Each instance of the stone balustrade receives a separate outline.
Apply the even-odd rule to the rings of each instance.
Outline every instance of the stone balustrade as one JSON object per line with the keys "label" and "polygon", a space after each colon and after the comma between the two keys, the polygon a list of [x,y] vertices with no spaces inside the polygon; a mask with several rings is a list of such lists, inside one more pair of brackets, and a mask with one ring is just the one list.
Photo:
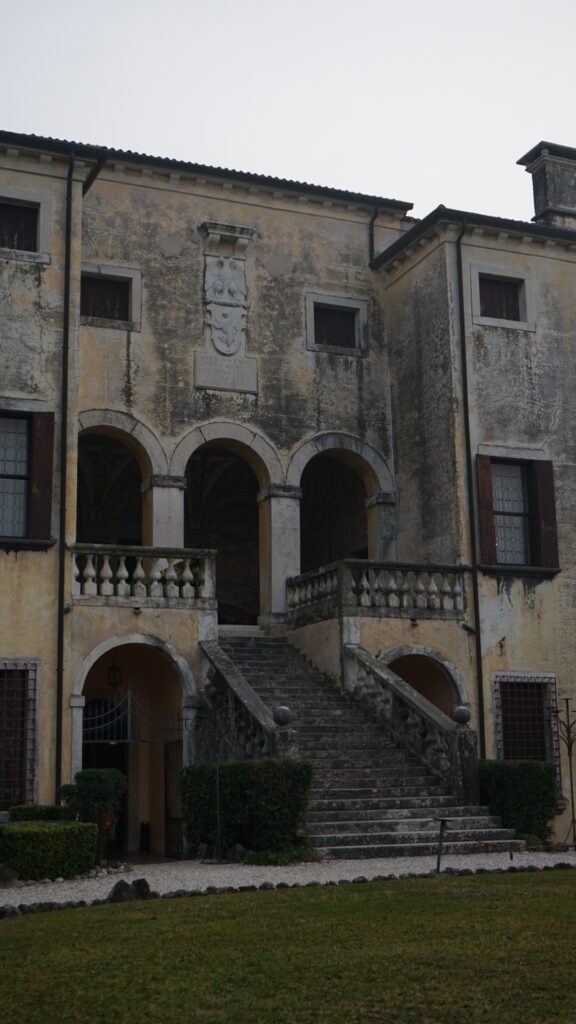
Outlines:
{"label": "stone balustrade", "polygon": [[449,783],[451,791],[461,804],[478,804],[478,770],[476,734],[466,725],[471,715],[467,707],[455,708],[454,721],[409,685],[371,653],[357,645],[344,645],[344,683],[346,691],[391,735],[394,741],[416,756],[438,776]]}
{"label": "stone balustrade", "polygon": [[338,614],[383,617],[429,618],[463,618],[465,606],[464,568],[406,563],[388,563],[349,559],[310,571],[287,581],[288,622],[293,627],[333,617]]}
{"label": "stone balustrade", "polygon": [[215,551],[202,550],[91,544],[76,544],[72,546],[73,574],[72,593],[74,602],[87,603],[124,604],[135,606],[186,606],[215,601]]}

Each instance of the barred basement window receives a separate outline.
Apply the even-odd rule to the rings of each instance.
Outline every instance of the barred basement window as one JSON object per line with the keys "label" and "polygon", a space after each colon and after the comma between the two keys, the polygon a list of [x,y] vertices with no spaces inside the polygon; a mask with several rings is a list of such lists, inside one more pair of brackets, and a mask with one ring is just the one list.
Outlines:
{"label": "barred basement window", "polygon": [[23,251],[38,252],[38,218],[39,210],[37,206],[0,201],[0,248]]}
{"label": "barred basement window", "polygon": [[0,811],[6,811],[12,806],[33,802],[35,798],[36,750],[36,702],[37,664],[33,662],[13,661],[0,661]]}
{"label": "barred basement window", "polygon": [[557,718],[556,680],[554,674],[508,673],[494,676],[494,707],[496,730],[496,757],[507,759],[548,761],[554,763],[558,772],[560,763]]}

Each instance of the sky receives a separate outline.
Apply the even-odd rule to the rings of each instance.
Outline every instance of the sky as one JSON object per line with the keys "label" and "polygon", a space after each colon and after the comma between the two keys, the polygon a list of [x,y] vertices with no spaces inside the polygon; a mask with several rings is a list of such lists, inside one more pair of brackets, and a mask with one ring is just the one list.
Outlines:
{"label": "sky", "polygon": [[289,0],[280,4],[267,0],[105,0],[0,0],[0,128],[90,143],[321,184],[413,202],[415,216],[423,216],[438,205],[527,220],[533,216],[531,178],[515,161],[541,139],[576,147],[575,82],[576,1],[572,0],[428,0]]}

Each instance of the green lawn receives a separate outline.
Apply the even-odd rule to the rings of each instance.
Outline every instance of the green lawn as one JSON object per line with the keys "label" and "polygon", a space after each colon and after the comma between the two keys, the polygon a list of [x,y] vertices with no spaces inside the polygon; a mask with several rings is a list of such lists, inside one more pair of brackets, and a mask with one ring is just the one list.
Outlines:
{"label": "green lawn", "polygon": [[199,897],[63,911],[0,921],[0,1017],[3,1024],[181,1024],[455,1024],[574,1024],[576,1020],[576,870],[528,874],[452,877]]}

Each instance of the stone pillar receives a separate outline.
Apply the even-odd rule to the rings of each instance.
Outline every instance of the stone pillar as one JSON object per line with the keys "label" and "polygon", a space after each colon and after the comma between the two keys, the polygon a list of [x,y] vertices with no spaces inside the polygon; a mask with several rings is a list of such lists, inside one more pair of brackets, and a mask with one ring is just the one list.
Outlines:
{"label": "stone pillar", "polygon": [[293,486],[271,484],[266,490],[259,493],[260,553],[260,610],[259,623],[264,626],[283,625],[286,620],[286,578],[300,574],[300,507],[301,489]]}
{"label": "stone pillar", "polygon": [[376,561],[395,560],[395,542],[396,534],[395,511],[396,498],[394,494],[388,492],[378,491],[369,496],[366,500],[365,505],[367,512],[368,554],[369,559]]}
{"label": "stone pillar", "polygon": [[184,548],[184,495],[186,488],[186,477],[153,474],[142,483],[143,505],[143,524],[144,546]]}
{"label": "stone pillar", "polygon": [[76,773],[82,769],[83,726],[83,715],[85,704],[85,696],[72,694],[69,699],[69,705],[71,709],[71,777],[70,781],[74,782]]}

